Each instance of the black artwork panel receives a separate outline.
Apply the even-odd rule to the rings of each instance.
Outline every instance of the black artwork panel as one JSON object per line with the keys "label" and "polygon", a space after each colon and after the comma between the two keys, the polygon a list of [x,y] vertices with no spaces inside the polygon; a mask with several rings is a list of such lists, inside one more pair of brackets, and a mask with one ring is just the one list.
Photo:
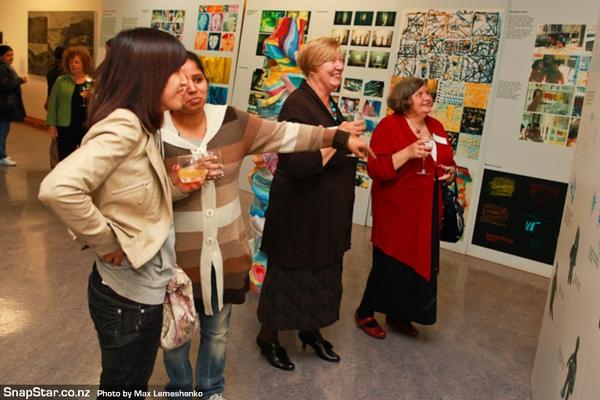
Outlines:
{"label": "black artwork panel", "polygon": [[477,212],[472,243],[483,247],[552,265],[554,260],[567,187],[566,183],[557,182],[486,169],[484,173],[481,192]]}

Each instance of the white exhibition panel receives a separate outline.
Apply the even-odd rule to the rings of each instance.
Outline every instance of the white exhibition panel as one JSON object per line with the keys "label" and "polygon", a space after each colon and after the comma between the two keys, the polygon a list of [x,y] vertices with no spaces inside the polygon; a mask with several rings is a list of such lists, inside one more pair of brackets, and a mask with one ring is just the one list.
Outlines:
{"label": "white exhibition panel", "polygon": [[[482,173],[485,169],[553,181],[567,183],[573,159],[573,152],[581,143],[572,147],[518,140],[525,106],[529,76],[532,69],[532,64],[538,27],[545,24],[569,25],[578,24],[589,26],[596,26],[595,16],[600,8],[600,4],[591,0],[576,0],[569,3],[569,8],[558,2],[552,3],[542,0],[530,0],[526,1],[511,1],[505,24],[501,58],[496,73],[496,87],[493,100],[493,111],[486,122],[485,143],[482,147]],[[551,275],[551,265],[472,244],[475,219],[475,211],[468,222],[467,236],[467,254],[547,277]],[[472,196],[472,209],[476,211],[481,197],[481,179],[478,179],[472,190],[478,195]],[[518,35],[514,33],[516,27],[527,34]],[[511,87],[512,93],[506,94],[506,87]],[[522,19],[529,19],[524,24]],[[515,18],[521,18],[517,23]],[[513,32],[507,34],[507,29]]]}
{"label": "white exhibition panel", "polygon": [[[223,3],[240,5],[235,35],[235,50],[226,54],[232,57],[231,76],[229,82],[228,103],[247,111],[254,69],[262,68],[265,57],[256,55],[262,11],[266,10],[311,11],[307,40],[321,36],[332,36],[333,30],[341,27],[333,23],[336,11],[396,12],[394,27],[385,28],[393,31],[391,47],[382,50],[389,51],[388,68],[382,69],[346,66],[343,77],[365,81],[378,80],[385,84],[381,98],[382,110],[374,122],[385,116],[385,102],[397,61],[405,13],[434,11],[451,12],[462,10],[500,13],[501,33],[493,77],[490,86],[485,118],[482,130],[479,155],[474,157],[456,156],[457,164],[468,169],[472,179],[469,189],[465,233],[462,240],[455,244],[442,243],[442,247],[545,276],[550,274],[550,265],[500,251],[472,244],[483,173],[485,169],[559,182],[568,182],[568,170],[572,160],[573,147],[549,145],[517,140],[523,115],[536,33],[540,24],[593,24],[592,17],[600,5],[592,0],[574,0],[567,9],[561,4],[550,4],[542,0],[515,1],[503,0],[490,0],[483,2],[474,0],[406,1],[379,0],[369,3],[368,9],[362,1],[352,0],[342,4],[330,2],[322,4],[309,0],[295,1],[289,6],[273,0],[248,0],[244,9],[241,0]],[[105,0],[101,20],[101,31],[97,44],[98,61],[102,58],[105,40],[124,28],[136,26],[151,26],[153,10],[185,10],[185,20],[180,40],[192,51],[198,23],[199,4],[209,5],[214,2],[191,2],[184,0],[156,0],[149,3]],[[353,222],[360,224],[371,225],[369,181],[366,188],[357,187]],[[518,39],[513,37],[516,17],[529,18],[530,31]],[[240,188],[250,192],[250,187],[245,177],[254,165],[248,157],[242,164]],[[201,55],[222,56],[222,52],[198,51]],[[505,92],[507,84],[512,85],[513,93],[507,97]],[[369,98],[360,95],[360,108]],[[343,87],[339,94],[340,98],[346,94]],[[353,45],[344,49],[357,49]],[[370,29],[380,29],[373,25]]]}
{"label": "white exhibition panel", "polygon": [[[476,1],[403,1],[399,10],[399,20],[398,32],[399,34],[404,30],[406,21],[406,14],[416,12],[426,12],[434,10],[452,13],[460,10],[464,10],[480,12],[500,12],[500,26],[503,27],[504,23],[504,17],[508,1],[502,0],[500,1],[487,1],[484,3]],[[473,189],[480,178],[481,152],[478,158],[461,157],[460,155],[455,155],[455,159],[458,165],[465,168],[469,171],[472,181],[467,187],[467,192],[465,196],[468,202],[472,204],[476,193]],[[462,240],[455,244],[442,242],[442,247],[456,252],[462,253],[466,252],[467,243],[466,239],[472,226],[469,222],[473,219],[474,210],[471,206],[467,208],[465,215],[466,224],[465,233]],[[496,79],[494,78],[490,85],[489,95],[486,109],[491,110],[494,90],[494,83]],[[483,133],[481,136],[481,146],[487,139],[487,125],[489,120],[486,116],[483,126]],[[372,220],[370,209],[367,215],[367,225],[371,226]],[[501,55],[500,50],[496,55],[496,66],[500,63]],[[502,45],[501,36],[500,38],[500,49]]]}
{"label": "white exhibition panel", "polygon": [[526,99],[528,78],[531,70],[534,47],[538,26],[545,24],[573,24],[596,25],[594,19],[600,3],[590,0],[579,0],[569,1],[567,8],[564,3],[539,0],[530,0],[526,1],[511,1],[508,17],[532,18],[531,24],[532,28],[529,35],[521,38],[506,37],[503,46],[502,60],[497,71],[497,82],[510,82],[519,87],[516,94],[510,99],[498,95],[494,101],[494,111],[490,117],[490,123],[488,127],[484,165],[494,169],[505,169],[528,176],[563,182],[567,182],[572,162],[574,147],[535,143],[530,141],[519,141],[518,137]]}
{"label": "white exhibition panel", "polygon": [[[173,0],[132,1],[104,0],[101,18],[101,32],[97,40],[97,64],[103,59],[105,54],[104,43],[122,30],[137,27],[150,27],[157,24],[178,35],[182,43],[188,50],[193,51],[203,57],[221,57],[231,59],[231,66],[228,78],[223,76],[223,82],[212,82],[213,90],[220,91],[221,95],[226,90],[226,102],[231,103],[237,58],[237,52],[240,39],[243,15],[243,0],[233,0],[214,2],[209,0],[205,1]],[[206,36],[210,35],[233,38],[231,51],[199,50],[196,39],[200,29],[199,14],[214,15],[206,10],[200,10],[200,6],[233,7],[232,13],[219,10],[218,14],[225,15],[231,14],[236,20],[232,25],[231,31],[222,31],[222,29],[229,29],[221,25],[213,32],[205,32]],[[165,16],[161,22],[161,16],[157,17],[154,11],[168,13],[172,11],[184,11],[183,22],[179,19]],[[209,70],[206,75],[211,75]],[[221,38],[217,43],[221,44]],[[215,71],[218,76],[219,71]]]}
{"label": "white exhibition panel", "polygon": [[[254,69],[262,66],[263,58],[255,55],[261,12],[265,10],[275,10],[286,9],[311,11],[311,18],[308,33],[308,39],[321,36],[331,36],[333,28],[341,28],[333,23],[335,11],[365,11],[364,3],[359,1],[348,1],[341,5],[328,4],[315,7],[315,1],[306,1],[294,2],[293,8],[283,7],[280,2],[270,1],[249,1],[247,5],[239,57],[233,103],[238,108],[245,109],[248,104],[248,95]],[[385,103],[397,58],[403,12],[409,10],[426,12],[432,9],[446,11],[470,9],[477,11],[498,11],[502,19],[507,6],[507,0],[487,1],[485,5],[473,0],[455,1],[406,1],[401,3],[387,0],[369,3],[368,11],[396,11],[396,16],[392,44],[390,48],[388,69],[359,68],[350,66],[345,67],[344,76],[366,80],[380,80],[386,84],[381,101],[385,110]],[[357,187],[354,214],[354,223],[371,225],[371,217],[369,207],[369,190]],[[480,160],[467,158],[458,160],[459,164],[469,169],[475,182],[479,174]],[[465,240],[457,244],[446,246],[456,251],[465,252]],[[253,166],[250,160],[245,160],[242,171],[248,172]],[[240,186],[244,190],[250,190],[247,180],[242,180]],[[380,118],[386,115],[383,109]],[[489,99],[493,98],[491,89]],[[344,96],[343,89],[339,96]],[[350,46],[350,50],[357,48]]]}
{"label": "white exhibition panel", "polygon": [[[431,10],[446,11],[450,13],[461,10],[480,12],[500,12],[500,26],[499,49],[496,55],[495,71],[493,73],[493,79],[490,84],[489,95],[486,108],[487,111],[483,125],[483,132],[481,136],[481,149],[478,157],[462,157],[455,152],[455,161],[459,166],[467,169],[473,181],[466,186],[465,198],[469,204],[465,212],[465,231],[461,240],[457,244],[442,242],[440,247],[463,254],[467,251],[469,234],[472,229],[476,208],[473,206],[478,193],[475,189],[481,178],[481,168],[484,144],[488,139],[489,134],[488,129],[490,117],[493,113],[493,102],[498,69],[503,57],[503,40],[502,33],[504,29],[506,12],[508,5],[508,0],[475,1],[467,0],[444,0],[440,1],[430,0],[425,1],[411,0],[401,2],[400,30],[399,34],[404,27],[405,15],[414,11],[427,12]],[[371,225],[370,211],[368,225]],[[445,125],[446,131],[451,130]]]}
{"label": "white exhibition panel", "polygon": [[580,400],[597,399],[600,392],[598,376],[600,369],[600,290],[600,209],[599,204],[600,184],[600,46],[595,46],[591,71],[578,139],[567,198],[552,276],[532,377],[532,400],[554,400],[565,399]]}

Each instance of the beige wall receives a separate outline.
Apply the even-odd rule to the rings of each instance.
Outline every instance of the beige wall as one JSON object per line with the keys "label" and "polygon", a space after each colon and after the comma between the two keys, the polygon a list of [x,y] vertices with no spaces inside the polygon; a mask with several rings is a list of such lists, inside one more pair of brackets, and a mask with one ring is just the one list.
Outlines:
{"label": "beige wall", "polygon": [[[19,75],[27,75],[27,21],[28,11],[96,11],[95,30],[95,35],[99,35],[99,25],[102,0],[0,0],[0,29],[3,33],[3,41],[14,49],[15,59],[13,66]],[[33,76],[28,76],[28,82],[22,86],[25,105],[28,116],[45,119],[45,111],[43,107],[46,97],[46,82],[45,77]]]}

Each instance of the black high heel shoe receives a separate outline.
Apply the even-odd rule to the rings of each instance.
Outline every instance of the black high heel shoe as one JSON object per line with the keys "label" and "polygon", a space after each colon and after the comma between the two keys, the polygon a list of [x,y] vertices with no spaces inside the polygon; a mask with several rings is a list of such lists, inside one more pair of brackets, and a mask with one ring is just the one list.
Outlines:
{"label": "black high heel shoe", "polygon": [[290,371],[294,370],[295,366],[291,361],[288,356],[286,350],[277,342],[264,342],[257,338],[256,341],[261,350],[261,354],[265,356],[265,357],[271,365],[275,367],[283,370]]}
{"label": "black high heel shoe", "polygon": [[340,356],[335,353],[332,349],[333,347],[331,343],[323,338],[319,333],[313,333],[299,332],[299,337],[303,345],[303,349],[305,349],[307,344],[314,349],[315,352],[318,357],[326,361],[333,362],[340,362]]}

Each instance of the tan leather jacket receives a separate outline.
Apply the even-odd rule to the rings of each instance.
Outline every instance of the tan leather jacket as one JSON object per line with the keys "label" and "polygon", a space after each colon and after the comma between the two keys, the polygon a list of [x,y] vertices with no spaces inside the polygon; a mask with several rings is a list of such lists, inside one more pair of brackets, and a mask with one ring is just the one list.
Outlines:
{"label": "tan leather jacket", "polygon": [[172,186],[153,135],[143,129],[139,120],[130,110],[117,109],[104,119],[92,126],[84,138],[81,147],[56,166],[43,181],[40,188],[39,199],[55,212],[80,241],[90,247],[100,256],[122,248],[132,265],[137,269],[155,255],[165,240],[172,223]]}

